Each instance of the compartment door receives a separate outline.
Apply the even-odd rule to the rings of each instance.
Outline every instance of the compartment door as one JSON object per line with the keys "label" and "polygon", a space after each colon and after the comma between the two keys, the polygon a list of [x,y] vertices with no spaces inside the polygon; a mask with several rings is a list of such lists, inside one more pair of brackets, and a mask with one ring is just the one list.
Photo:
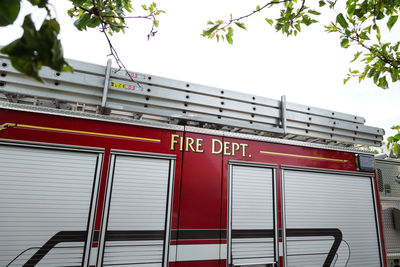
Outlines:
{"label": "compartment door", "polygon": [[336,266],[357,267],[361,266],[370,267],[382,266],[382,261],[374,195],[374,189],[372,176],[366,176],[369,174],[335,173],[322,172],[307,170],[293,170],[283,170],[284,184],[284,207],[286,216],[285,221],[286,229],[284,233],[286,238],[285,248],[286,266],[323,267]]}
{"label": "compartment door", "polygon": [[276,244],[276,232],[274,191],[274,169],[257,166],[252,166],[230,165],[229,203],[228,234],[228,266],[275,266],[277,261]]}
{"label": "compartment door", "polygon": [[43,148],[11,145],[0,145],[0,266],[86,266],[88,259],[84,257],[85,247],[89,245],[87,231],[91,232],[91,218],[94,213],[90,211],[91,204],[95,202],[93,192],[97,192],[97,186],[102,154],[58,149],[50,147]]}
{"label": "compartment door", "polygon": [[108,221],[103,230],[103,245],[104,255],[102,261],[103,266],[167,266],[168,258],[170,227],[170,219],[172,192],[174,160],[163,158],[148,157],[140,155],[113,155],[108,189]]}

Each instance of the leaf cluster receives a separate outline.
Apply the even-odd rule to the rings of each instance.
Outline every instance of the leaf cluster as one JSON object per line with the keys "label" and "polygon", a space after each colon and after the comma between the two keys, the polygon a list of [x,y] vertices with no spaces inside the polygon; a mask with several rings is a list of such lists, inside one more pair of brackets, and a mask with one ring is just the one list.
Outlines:
{"label": "leaf cluster", "polygon": [[272,0],[267,2],[262,6],[257,6],[256,9],[243,16],[235,18],[231,16],[229,20],[209,21],[207,29],[202,32],[204,37],[227,40],[229,44],[233,44],[233,27],[241,28],[246,30],[243,20],[259,12],[272,8],[268,12],[269,16],[265,17],[265,21],[272,26],[279,32],[288,36],[295,35],[302,31],[302,27],[311,25],[318,22],[316,18],[323,13],[332,10],[337,14],[334,21],[325,27],[327,32],[332,33],[338,33],[341,47],[347,48],[353,45],[362,49],[354,55],[352,62],[358,61],[364,66],[363,70],[350,70],[344,80],[345,84],[350,78],[357,77],[360,82],[369,77],[379,87],[384,89],[388,88],[388,77],[393,82],[398,82],[400,79],[400,61],[399,42],[382,42],[381,29],[382,25],[391,31],[397,22],[400,10],[400,0],[348,0],[344,2],[346,12],[342,13],[336,11],[336,7],[337,1],[323,0],[318,1],[318,6],[313,8],[309,7],[307,3],[317,4],[309,0]]}
{"label": "leaf cluster", "polygon": [[399,150],[400,132],[400,125],[395,126],[391,127],[391,129],[396,130],[397,130],[397,134],[393,136],[388,137],[388,141],[387,146],[388,149],[391,149],[392,152],[395,157],[399,157]]}
{"label": "leaf cluster", "polygon": [[[56,19],[52,18],[48,6],[48,0],[28,0],[31,4],[40,8],[44,8],[47,12],[47,16],[38,30],[32,20],[30,15],[26,15],[22,27],[24,32],[21,38],[15,40],[1,49],[0,52],[8,55],[13,67],[19,71],[39,81],[41,81],[38,73],[42,66],[47,66],[57,71],[72,71],[72,67],[67,63],[63,57],[62,47],[58,35],[60,31],[60,26]],[[2,0],[0,3],[0,26],[6,26],[15,22],[20,10],[20,1],[12,0]]]}
{"label": "leaf cluster", "polygon": [[356,53],[352,62],[358,60],[364,65],[364,70],[350,70],[347,76],[344,80],[345,84],[351,77],[358,77],[360,82],[366,78],[370,78],[379,88],[388,89],[388,84],[387,77],[390,76],[392,82],[398,82],[400,79],[399,71],[400,63],[400,55],[399,48],[400,42],[395,42],[391,43],[382,41],[381,30],[382,24],[386,24],[387,29],[390,31],[397,22],[400,9],[400,0],[390,1],[385,1],[365,0],[361,1],[355,0],[348,0],[346,3],[346,13],[340,13],[336,16],[336,20],[326,27],[327,32],[334,32],[340,34],[340,45],[344,48],[348,48],[353,44],[364,49]]}

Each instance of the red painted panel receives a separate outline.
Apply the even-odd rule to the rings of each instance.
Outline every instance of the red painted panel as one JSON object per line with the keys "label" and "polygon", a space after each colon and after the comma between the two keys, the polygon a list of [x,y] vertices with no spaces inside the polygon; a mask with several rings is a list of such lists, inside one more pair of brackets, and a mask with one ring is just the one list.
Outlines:
{"label": "red painted panel", "polygon": [[[219,267],[220,265],[220,261],[218,260],[211,260],[209,261],[196,261],[180,262],[176,262],[176,267]],[[226,266],[226,262],[225,265],[223,266]]]}
{"label": "red painted panel", "polygon": [[[215,155],[211,154],[212,140],[220,140],[222,138],[190,133],[186,133],[184,140],[185,142],[183,149],[188,151],[184,151],[183,160],[182,178],[179,223],[179,229],[220,229],[221,205],[221,183],[222,155]],[[187,142],[191,142],[192,139],[201,144],[197,152],[192,151],[190,146],[186,147]],[[175,149],[179,149],[178,143]]]}
{"label": "red painted panel", "polygon": [[327,169],[331,169],[351,171],[355,171],[355,161],[353,153],[315,148],[297,146],[246,140],[229,138],[225,138],[223,142],[228,143],[231,148],[239,146],[233,144],[239,144],[240,149],[235,151],[235,155],[232,155],[232,149],[224,155],[227,159],[231,159],[255,162],[269,163],[281,165],[285,165],[307,167]]}
{"label": "red painted panel", "polygon": [[[105,150],[101,179],[99,188],[98,205],[96,213],[95,226],[95,230],[99,230],[101,226],[101,222],[109,162],[109,154],[111,149],[167,154],[171,154],[176,155],[175,178],[172,220],[172,228],[177,229],[178,221],[181,162],[182,154],[178,151],[171,151],[170,146],[171,134],[177,134],[177,131],[173,131],[147,127],[85,119],[76,118],[30,112],[16,111],[4,109],[0,109],[0,125],[13,124],[4,129],[0,130],[0,139],[5,139],[44,143],[101,148]],[[133,137],[144,138],[144,140],[136,140],[131,138]]]}

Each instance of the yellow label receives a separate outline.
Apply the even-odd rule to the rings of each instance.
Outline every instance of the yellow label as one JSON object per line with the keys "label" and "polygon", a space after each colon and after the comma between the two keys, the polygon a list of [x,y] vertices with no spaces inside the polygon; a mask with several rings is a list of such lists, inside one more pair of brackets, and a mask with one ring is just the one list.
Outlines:
{"label": "yellow label", "polygon": [[114,82],[111,82],[111,85],[112,87],[121,88],[123,89],[126,88],[126,84],[122,84]]}

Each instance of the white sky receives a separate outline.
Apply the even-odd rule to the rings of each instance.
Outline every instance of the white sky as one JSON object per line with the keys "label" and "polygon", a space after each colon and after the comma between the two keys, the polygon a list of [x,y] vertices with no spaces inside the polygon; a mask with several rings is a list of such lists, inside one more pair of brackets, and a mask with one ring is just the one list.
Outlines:
{"label": "white sky", "polygon": [[[248,31],[235,29],[233,45],[204,38],[200,35],[208,20],[227,19],[231,12],[234,17],[246,14],[264,1],[246,0],[213,0],[191,1],[165,0],[157,2],[159,8],[168,12],[160,16],[160,25],[157,35],[148,41],[146,37],[151,25],[143,21],[132,21],[125,34],[117,34],[111,39],[122,60],[129,70],[258,95],[279,100],[281,95],[286,95],[288,101],[352,114],[366,118],[366,125],[384,128],[387,134],[393,134],[391,126],[400,124],[400,83],[390,85],[390,89],[383,90],[373,85],[372,81],[365,81],[360,84],[355,78],[343,86],[343,79],[350,66],[349,61],[353,59],[354,50],[341,49],[338,35],[325,33],[322,24],[305,27],[297,37],[288,37],[276,32],[264,19],[266,15],[256,15],[245,21]],[[61,23],[61,37],[65,57],[78,60],[105,65],[109,52],[106,40],[98,30],[80,32],[72,25],[72,21],[65,13],[70,5],[69,1],[54,1],[58,19]],[[17,26],[0,28],[1,46],[21,36],[22,30]],[[400,22],[391,30],[395,40],[400,40]],[[31,7],[25,3],[24,13],[31,12]],[[18,23],[22,23],[23,17],[19,16]],[[330,19],[326,16],[320,19]]]}

